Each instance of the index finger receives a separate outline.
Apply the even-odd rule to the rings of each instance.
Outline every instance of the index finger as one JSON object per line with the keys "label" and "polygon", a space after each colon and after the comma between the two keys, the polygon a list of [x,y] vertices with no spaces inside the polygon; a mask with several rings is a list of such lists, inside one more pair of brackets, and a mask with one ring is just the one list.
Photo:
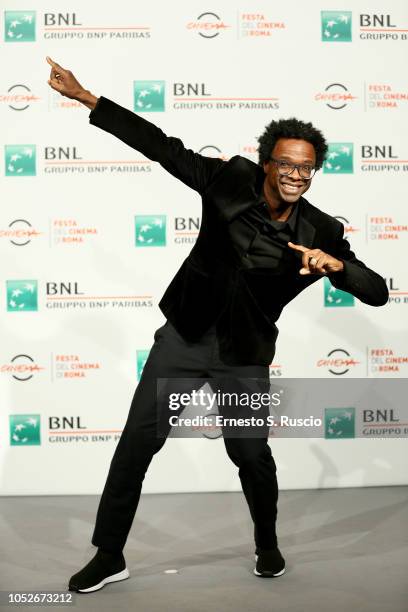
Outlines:
{"label": "index finger", "polygon": [[289,247],[300,252],[305,253],[310,250],[310,249],[301,245],[299,245],[295,244],[290,241],[289,240],[288,245]]}
{"label": "index finger", "polygon": [[61,71],[65,71],[64,70],[60,65],[55,62],[48,56],[46,56],[46,59],[47,61],[52,67]]}

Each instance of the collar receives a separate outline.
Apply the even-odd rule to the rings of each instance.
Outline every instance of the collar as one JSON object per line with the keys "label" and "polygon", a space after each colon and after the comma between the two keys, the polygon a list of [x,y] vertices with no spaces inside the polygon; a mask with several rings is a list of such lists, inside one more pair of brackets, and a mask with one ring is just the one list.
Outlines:
{"label": "collar", "polygon": [[261,189],[256,206],[260,209],[262,214],[272,227],[277,230],[281,230],[288,227],[289,230],[294,234],[296,230],[296,225],[298,213],[299,205],[299,201],[295,203],[293,207],[290,215],[286,221],[279,221],[271,219],[269,211],[269,206],[265,199],[263,193],[263,189]]}

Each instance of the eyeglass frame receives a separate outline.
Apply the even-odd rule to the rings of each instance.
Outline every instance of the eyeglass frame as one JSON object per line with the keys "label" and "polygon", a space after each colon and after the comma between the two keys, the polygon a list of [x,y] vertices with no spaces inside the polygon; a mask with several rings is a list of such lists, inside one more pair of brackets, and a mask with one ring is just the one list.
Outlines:
{"label": "eyeglass frame", "polygon": [[[315,166],[309,166],[306,164],[294,164],[288,161],[284,160],[280,160],[270,157],[269,159],[277,164],[280,162],[286,163],[292,167],[292,168],[289,173],[281,173],[279,170],[279,165],[276,166],[279,174],[282,176],[288,176],[294,172],[296,168],[298,171],[299,176],[304,180],[310,180],[314,177],[317,170]],[[306,177],[302,176],[299,169],[303,167],[306,166],[310,167],[313,172],[311,176],[310,177]]]}

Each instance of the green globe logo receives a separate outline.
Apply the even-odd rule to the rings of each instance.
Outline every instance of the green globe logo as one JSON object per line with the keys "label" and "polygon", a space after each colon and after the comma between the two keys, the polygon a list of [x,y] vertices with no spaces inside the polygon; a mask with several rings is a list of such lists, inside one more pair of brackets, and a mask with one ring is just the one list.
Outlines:
{"label": "green globe logo", "polygon": [[5,42],[35,42],[35,11],[5,11],[4,28],[5,26],[4,35]]}
{"label": "green globe logo", "polygon": [[321,36],[323,42],[351,42],[352,38],[352,13],[349,11],[321,11]]}
{"label": "green globe logo", "polygon": [[36,280],[6,280],[7,296],[7,312],[38,311],[38,284]]}
{"label": "green globe logo", "polygon": [[323,166],[323,174],[353,174],[353,143],[329,143],[328,150]]}
{"label": "green globe logo", "polygon": [[5,145],[5,173],[6,177],[31,176],[36,176],[36,149],[35,145]]}
{"label": "green globe logo", "polygon": [[39,445],[41,444],[40,435],[40,414],[19,414],[17,415],[10,415],[9,419],[10,431],[10,446],[24,446]]}
{"label": "green globe logo", "polygon": [[134,81],[134,111],[138,113],[145,112],[163,112],[165,109],[165,81]]}
{"label": "green globe logo", "polygon": [[336,288],[331,284],[330,280],[326,277],[324,280],[324,307],[350,307],[354,306],[354,296],[349,293]]}
{"label": "green globe logo", "polygon": [[146,362],[150,351],[146,349],[139,349],[136,354],[137,356],[137,381],[140,381],[143,371]]}
{"label": "green globe logo", "polygon": [[135,247],[166,246],[166,215],[139,215],[135,217]]}
{"label": "green globe logo", "polygon": [[355,408],[325,408],[325,438],[330,439],[355,438]]}

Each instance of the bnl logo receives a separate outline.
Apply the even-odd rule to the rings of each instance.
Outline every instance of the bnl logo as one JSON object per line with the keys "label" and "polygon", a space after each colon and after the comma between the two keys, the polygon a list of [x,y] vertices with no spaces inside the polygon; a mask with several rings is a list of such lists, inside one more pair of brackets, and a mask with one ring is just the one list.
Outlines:
{"label": "bnl logo", "polygon": [[10,436],[10,446],[24,446],[39,445],[41,444],[40,431],[40,414],[18,414],[9,416]]}
{"label": "bnl logo", "polygon": [[325,438],[328,439],[355,438],[355,408],[325,408]]}
{"label": "bnl logo", "polygon": [[7,311],[11,312],[34,311],[38,311],[38,284],[36,280],[6,280],[7,296]]}
{"label": "bnl logo", "polygon": [[323,166],[323,174],[353,174],[353,143],[328,143],[328,151]]}
{"label": "bnl logo", "polygon": [[323,42],[350,42],[352,39],[352,13],[349,11],[321,11],[321,36]]}
{"label": "bnl logo", "polygon": [[134,97],[134,111],[138,113],[143,112],[163,112],[165,109],[165,81],[152,81],[134,81],[133,95]]}
{"label": "bnl logo", "polygon": [[35,11],[5,11],[4,22],[4,38],[5,42],[35,42],[35,22],[36,20]]}
{"label": "bnl logo", "polygon": [[135,247],[166,246],[166,215],[137,215],[135,218]]}
{"label": "bnl logo", "polygon": [[136,355],[137,379],[138,383],[140,381],[144,367],[148,357],[150,351],[146,349],[141,349],[137,350]]}
{"label": "bnl logo", "polygon": [[329,279],[326,276],[324,279],[324,307],[350,307],[354,306],[354,296],[349,293],[336,288],[332,285]]}
{"label": "bnl logo", "polygon": [[36,176],[36,145],[5,145],[5,177],[18,176]]}

